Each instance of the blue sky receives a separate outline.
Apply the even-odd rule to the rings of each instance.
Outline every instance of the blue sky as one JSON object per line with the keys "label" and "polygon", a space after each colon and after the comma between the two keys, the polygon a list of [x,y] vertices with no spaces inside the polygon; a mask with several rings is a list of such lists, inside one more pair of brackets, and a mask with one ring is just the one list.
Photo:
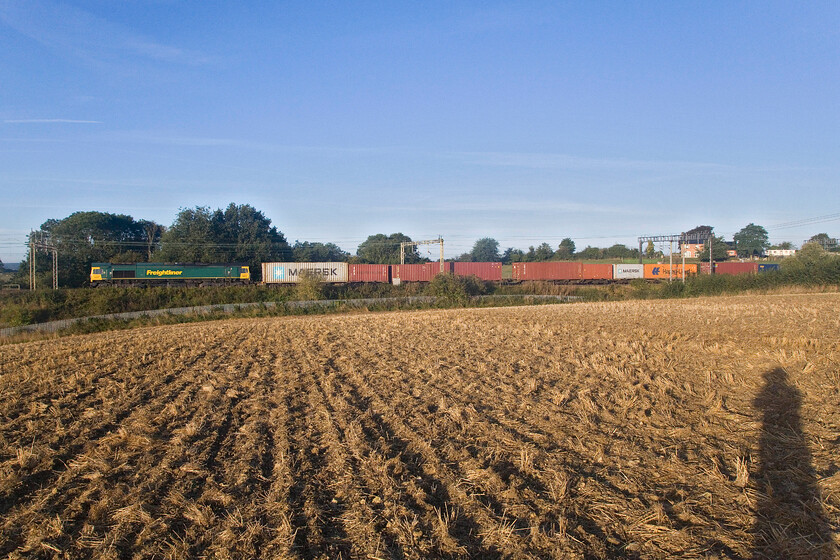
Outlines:
{"label": "blue sky", "polygon": [[401,231],[415,239],[445,237],[448,257],[468,251],[476,239],[491,235],[504,246],[520,247],[572,237],[579,248],[624,243],[634,247],[638,235],[673,234],[706,223],[728,237],[750,222],[766,226],[773,241],[800,241],[821,231],[840,236],[840,2],[829,2],[265,2],[94,0],[61,3],[36,0],[0,0],[0,259],[8,263],[22,259],[26,234],[46,220],[86,209],[123,213],[169,225],[180,208],[249,203],[262,210],[290,240],[334,242],[351,252],[370,234]]}

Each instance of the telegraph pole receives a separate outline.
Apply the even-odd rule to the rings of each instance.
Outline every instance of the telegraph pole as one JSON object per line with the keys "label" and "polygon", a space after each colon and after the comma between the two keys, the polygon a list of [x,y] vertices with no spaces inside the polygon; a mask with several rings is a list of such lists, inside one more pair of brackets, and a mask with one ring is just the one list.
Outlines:
{"label": "telegraph pole", "polygon": [[410,246],[429,245],[440,244],[440,272],[444,272],[444,241],[442,237],[437,238],[439,239],[421,241],[401,242],[400,247],[400,264],[405,265],[405,248]]}
{"label": "telegraph pole", "polygon": [[58,271],[58,258],[57,247],[52,244],[48,239],[45,240],[43,234],[39,235],[37,241],[35,232],[31,232],[29,245],[30,249],[29,269],[30,275],[30,290],[36,290],[36,255],[38,250],[43,250],[52,255],[52,289],[58,289],[59,280]]}

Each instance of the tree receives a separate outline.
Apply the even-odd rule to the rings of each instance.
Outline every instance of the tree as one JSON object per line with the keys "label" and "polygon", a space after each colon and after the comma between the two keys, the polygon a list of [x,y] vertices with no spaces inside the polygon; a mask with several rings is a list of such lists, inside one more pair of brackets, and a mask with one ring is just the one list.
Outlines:
{"label": "tree", "polygon": [[551,260],[554,255],[554,251],[549,244],[544,242],[539,245],[534,252],[534,258],[535,262],[543,262]]}
{"label": "tree", "polygon": [[743,257],[762,255],[770,245],[768,239],[768,233],[764,227],[750,223],[733,236],[738,254]]}
{"label": "tree", "polygon": [[687,243],[698,243],[702,240],[708,239],[713,235],[712,232],[714,228],[711,226],[702,225],[691,229],[684,233],[683,237]]}
{"label": "tree", "polygon": [[557,259],[564,260],[571,260],[574,256],[576,248],[575,244],[573,240],[569,238],[565,238],[561,240],[558,249],[555,255]]}
{"label": "tree", "polygon": [[236,205],[232,203],[224,210],[219,209],[212,211],[207,207],[197,207],[193,209],[181,209],[174,223],[162,235],[159,259],[170,262],[215,263],[245,263],[250,266],[253,279],[259,277],[260,262],[288,261],[293,254],[284,236],[263,213],[248,205]]}
{"label": "tree", "polygon": [[349,258],[350,254],[333,243],[305,242],[296,241],[292,249],[294,262],[344,262]]}
{"label": "tree", "polygon": [[648,242],[645,251],[645,256],[650,259],[652,259],[656,257],[656,251],[654,243],[652,240],[648,240]]}
{"label": "tree", "polygon": [[[57,249],[60,287],[77,287],[86,285],[89,277],[91,262],[142,262],[146,260],[146,248],[148,244],[146,236],[145,226],[155,222],[135,221],[132,216],[92,211],[74,213],[63,219],[51,219],[46,221],[30,237],[40,241],[46,240]],[[36,283],[41,286],[49,285],[52,272],[50,258],[36,258]],[[21,270],[28,271],[30,258],[28,255]]]}
{"label": "tree", "polygon": [[471,252],[472,261],[477,262],[496,262],[500,260],[499,249],[499,242],[492,238],[483,238],[476,241]]}
{"label": "tree", "polygon": [[[728,257],[727,252],[729,248],[721,235],[721,237],[712,237],[712,245],[713,261],[725,261]],[[709,261],[709,239],[704,243],[704,247],[698,254],[697,258],[703,261]]]}
{"label": "tree", "polygon": [[[411,242],[411,238],[401,233],[394,233],[390,235],[380,234],[371,235],[363,242],[359,246],[357,250],[357,255],[360,261],[364,263],[379,264],[400,264],[400,244],[404,242]],[[420,256],[416,245],[405,247],[405,264],[421,263],[425,260]]]}
{"label": "tree", "polygon": [[785,250],[792,250],[795,248],[793,244],[794,243],[788,242],[790,241],[786,241],[781,243],[777,244],[771,246],[770,249]]}
{"label": "tree", "polygon": [[577,258],[585,260],[597,260],[603,258],[602,250],[596,247],[588,246],[586,248],[577,254]]}
{"label": "tree", "polygon": [[220,247],[216,247],[220,236],[214,231],[213,222],[213,214],[209,207],[197,207],[193,209],[182,208],[173,223],[162,236],[158,260],[169,262],[200,263],[222,262]]}
{"label": "tree", "polygon": [[152,254],[155,249],[158,248],[161,238],[166,229],[165,227],[152,221],[144,220],[139,220],[138,223],[144,233],[146,244],[147,255],[146,258],[147,261],[152,261]]}
{"label": "tree", "polygon": [[511,264],[514,262],[521,262],[525,260],[525,254],[522,250],[509,247],[504,252],[501,258],[503,264]]}
{"label": "tree", "polygon": [[616,259],[628,259],[634,257],[638,257],[638,250],[634,251],[622,244],[615,244],[604,251],[605,258]]}

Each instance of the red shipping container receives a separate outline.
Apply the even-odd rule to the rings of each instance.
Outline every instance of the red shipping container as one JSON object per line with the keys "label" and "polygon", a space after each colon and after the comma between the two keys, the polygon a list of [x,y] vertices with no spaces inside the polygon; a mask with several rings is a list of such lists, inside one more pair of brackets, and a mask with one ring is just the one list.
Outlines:
{"label": "red shipping container", "polygon": [[699,273],[702,274],[707,275],[711,274],[711,272],[712,266],[710,262],[704,261],[699,264]]}
{"label": "red shipping container", "polygon": [[528,263],[521,262],[517,263],[513,263],[513,278],[517,280],[581,280],[583,277],[583,265],[579,262],[540,262]]}
{"label": "red shipping container", "polygon": [[590,264],[584,263],[582,267],[582,276],[584,280],[611,280],[613,277],[613,265],[609,264]]}
{"label": "red shipping container", "polygon": [[[398,279],[402,282],[424,282],[431,281],[432,278],[441,272],[441,265],[439,261],[437,262],[419,264],[391,265],[392,279]],[[444,272],[452,272],[452,266],[451,262],[444,262]]]}
{"label": "red shipping container", "polygon": [[390,265],[372,264],[348,264],[348,282],[379,282],[386,283],[390,282]]}
{"label": "red shipping container", "polygon": [[724,262],[715,264],[715,274],[737,275],[740,274],[756,274],[758,270],[758,264],[753,262]]}
{"label": "red shipping container", "polygon": [[473,275],[483,280],[490,281],[502,281],[502,262],[453,262],[454,275],[469,276]]}

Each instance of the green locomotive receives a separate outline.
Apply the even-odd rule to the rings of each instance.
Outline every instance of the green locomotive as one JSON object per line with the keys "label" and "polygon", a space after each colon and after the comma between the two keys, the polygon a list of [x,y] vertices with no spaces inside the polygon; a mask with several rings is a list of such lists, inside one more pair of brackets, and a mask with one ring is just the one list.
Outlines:
{"label": "green locomotive", "polygon": [[205,285],[246,284],[250,283],[249,265],[235,264],[180,264],[158,263],[128,263],[124,264],[108,263],[93,263],[91,267],[90,280],[92,287],[103,285]]}

